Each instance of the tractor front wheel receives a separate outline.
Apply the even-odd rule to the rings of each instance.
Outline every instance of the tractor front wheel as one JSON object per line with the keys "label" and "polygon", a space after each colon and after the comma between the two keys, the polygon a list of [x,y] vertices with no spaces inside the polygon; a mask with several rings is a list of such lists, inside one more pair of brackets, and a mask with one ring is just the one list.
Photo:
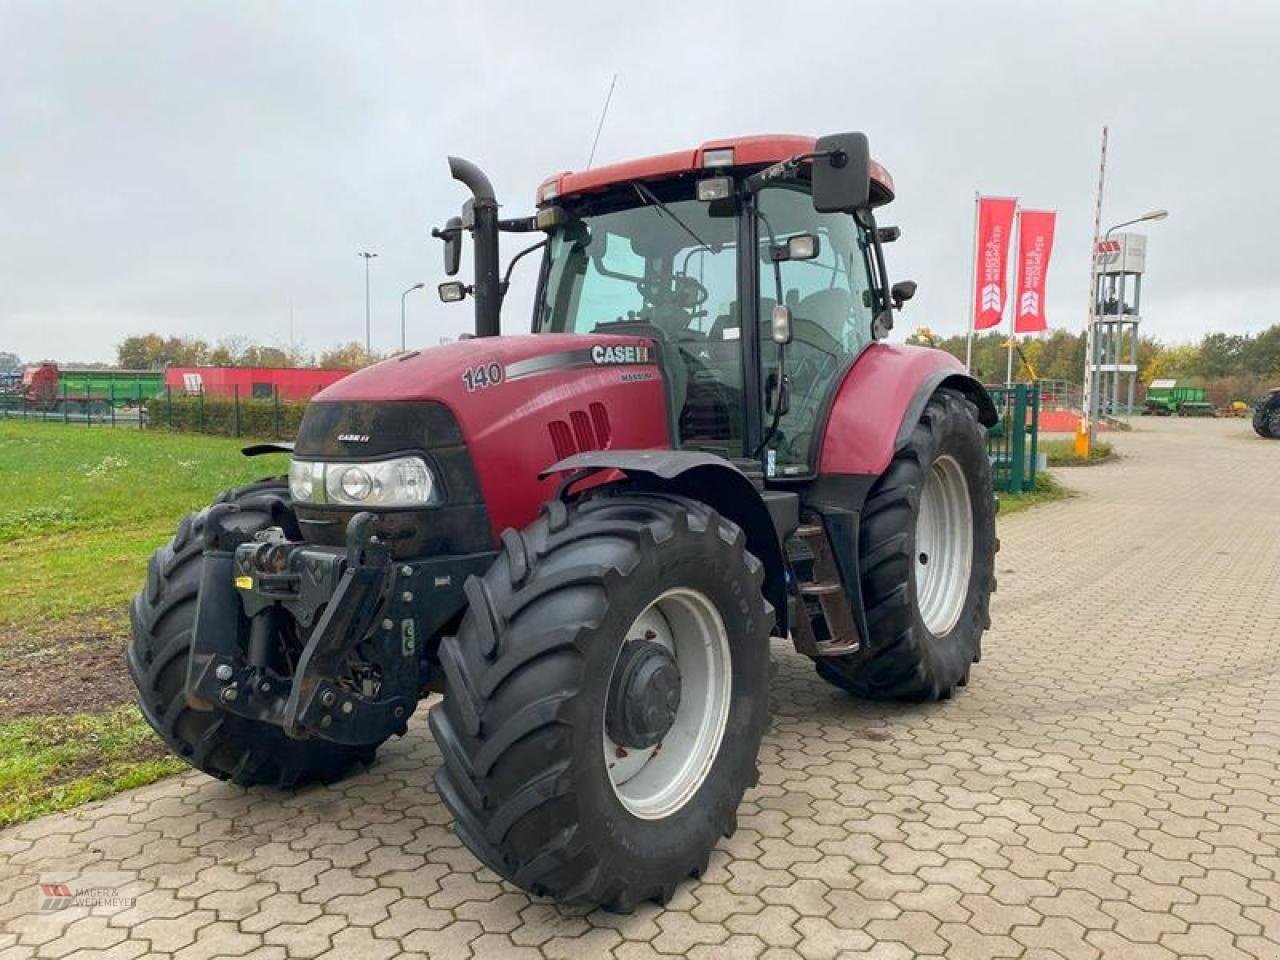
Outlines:
{"label": "tractor front wheel", "polygon": [[991,472],[983,431],[974,405],[959,393],[942,388],[929,401],[907,444],[899,450],[868,496],[860,524],[861,586],[870,637],[863,652],[817,660],[818,673],[831,683],[871,700],[943,700],[968,681],[970,665],[980,659],[982,634],[990,624],[989,597],[994,588],[994,555],[997,550]]}
{"label": "tractor front wheel", "polygon": [[[267,783],[283,787],[336,780],[357,762],[371,762],[375,748],[342,745],[322,740],[292,740],[279,727],[226,712],[216,705],[203,711],[192,708],[186,700],[186,679],[203,559],[202,537],[208,509],[184,517],[171,541],[151,555],[145,587],[134,597],[130,610],[131,636],[127,651],[127,667],[136,688],[138,705],[145,719],[174,753],[210,776],[244,785]],[[222,493],[215,502],[236,504],[240,510],[225,521],[251,534],[272,524],[272,505],[289,499],[287,481],[273,479]],[[244,618],[244,638],[247,642],[248,620]]]}
{"label": "tractor front wheel", "polygon": [[526,532],[506,531],[501,554],[487,574],[466,584],[470,605],[456,637],[446,637],[439,650],[447,691],[429,721],[444,760],[435,780],[466,846],[496,872],[534,894],[626,912],[644,900],[666,901],[683,878],[703,872],[715,842],[733,832],[742,794],[756,779],[756,756],[767,722],[770,612],[761,592],[763,566],[746,551],[743,531],[699,502],[653,494],[599,496],[574,506],[552,501]]}

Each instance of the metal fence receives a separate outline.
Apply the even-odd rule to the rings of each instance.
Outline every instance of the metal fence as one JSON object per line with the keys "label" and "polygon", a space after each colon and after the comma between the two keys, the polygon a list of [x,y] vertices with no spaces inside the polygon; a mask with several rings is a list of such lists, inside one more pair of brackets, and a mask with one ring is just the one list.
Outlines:
{"label": "metal fence", "polygon": [[17,394],[0,395],[0,418],[48,421],[96,427],[165,430],[215,435],[264,439],[291,439],[297,432],[308,398],[286,400],[274,386],[269,396],[242,394],[238,386],[217,394],[175,392],[170,386],[158,394],[139,385],[136,390],[117,389],[115,385],[103,393],[94,393],[86,386],[85,392],[69,389],[64,385],[54,396],[34,399]]}
{"label": "metal fence", "polygon": [[1024,492],[1032,490],[1035,486],[1038,464],[1039,417],[1042,395],[1039,385],[1018,384],[1010,387],[993,387],[988,389],[1000,419],[988,432],[988,454],[992,462],[994,486],[1003,492]]}

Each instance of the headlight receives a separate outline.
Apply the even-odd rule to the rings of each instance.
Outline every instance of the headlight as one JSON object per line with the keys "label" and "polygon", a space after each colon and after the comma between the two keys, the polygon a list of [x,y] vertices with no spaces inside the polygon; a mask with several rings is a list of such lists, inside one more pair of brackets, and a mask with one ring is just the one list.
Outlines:
{"label": "headlight", "polygon": [[295,460],[290,465],[290,487],[295,502],[337,504],[349,506],[394,507],[424,506],[437,502],[438,498],[433,476],[422,457],[410,456],[375,462],[353,463],[329,463]]}

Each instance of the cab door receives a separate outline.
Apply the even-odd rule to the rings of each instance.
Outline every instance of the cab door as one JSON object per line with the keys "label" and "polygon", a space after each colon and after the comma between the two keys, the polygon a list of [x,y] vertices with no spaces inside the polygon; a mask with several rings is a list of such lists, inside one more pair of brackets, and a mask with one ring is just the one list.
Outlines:
{"label": "cab door", "polygon": [[[814,472],[810,461],[827,399],[853,360],[873,341],[874,294],[870,236],[848,213],[816,213],[806,184],[782,184],[762,189],[757,198],[759,265],[761,396],[767,396],[765,381],[775,369],[778,351],[770,336],[770,317],[779,300],[791,309],[793,340],[786,348],[786,367],[789,383],[789,406],[763,450],[767,476],[801,476]],[[774,260],[769,251],[797,234],[814,234],[819,240],[818,256],[809,260]],[[762,418],[766,434],[773,420],[773,411],[766,409]]]}

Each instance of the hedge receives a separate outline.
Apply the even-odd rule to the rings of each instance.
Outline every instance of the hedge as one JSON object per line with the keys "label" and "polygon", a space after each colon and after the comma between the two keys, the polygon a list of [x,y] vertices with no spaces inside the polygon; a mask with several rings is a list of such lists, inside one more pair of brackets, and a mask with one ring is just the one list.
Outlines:
{"label": "hedge", "polygon": [[147,426],[152,429],[170,429],[183,432],[268,439],[291,439],[296,435],[306,408],[305,402],[278,401],[271,399],[255,399],[181,395],[157,397],[146,402]]}

